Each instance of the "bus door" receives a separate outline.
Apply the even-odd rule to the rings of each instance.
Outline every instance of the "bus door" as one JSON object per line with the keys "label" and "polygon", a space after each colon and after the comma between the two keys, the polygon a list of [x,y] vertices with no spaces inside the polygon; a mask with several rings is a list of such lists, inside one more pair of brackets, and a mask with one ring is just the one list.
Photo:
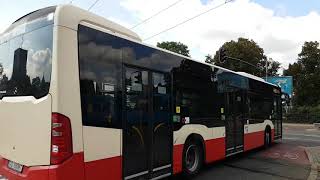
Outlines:
{"label": "bus door", "polygon": [[123,176],[125,180],[134,179],[149,179],[166,177],[171,175],[172,171],[172,152],[173,140],[172,121],[170,121],[170,76],[164,73],[154,72],[149,70],[129,67],[125,67],[124,76],[125,91],[124,94],[124,120],[125,118],[123,137],[123,158],[124,174]]}
{"label": "bus door", "polygon": [[226,129],[226,156],[230,156],[238,153],[243,152],[244,133],[244,129],[245,107],[245,96],[243,92],[244,91],[232,91],[234,92],[229,92],[225,94],[226,110],[226,120],[225,118],[226,125],[225,123]]}

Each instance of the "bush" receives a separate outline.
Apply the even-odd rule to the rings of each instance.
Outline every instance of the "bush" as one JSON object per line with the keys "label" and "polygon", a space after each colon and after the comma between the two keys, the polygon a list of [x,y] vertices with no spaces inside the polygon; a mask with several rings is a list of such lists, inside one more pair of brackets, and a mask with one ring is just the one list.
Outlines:
{"label": "bush", "polygon": [[289,113],[285,114],[284,115],[284,122],[295,123],[311,123],[309,124],[316,123],[320,123],[320,105],[312,107],[308,106],[305,106],[295,107],[291,109]]}

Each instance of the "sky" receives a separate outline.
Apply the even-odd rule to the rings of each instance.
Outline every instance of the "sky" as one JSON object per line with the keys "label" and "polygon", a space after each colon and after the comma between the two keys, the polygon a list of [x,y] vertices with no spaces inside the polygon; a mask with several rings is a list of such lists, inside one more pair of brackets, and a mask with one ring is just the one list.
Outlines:
{"label": "sky", "polygon": [[[206,55],[215,53],[224,42],[236,40],[240,37],[251,39],[264,49],[267,56],[282,63],[282,68],[287,68],[290,63],[294,63],[297,59],[302,46],[305,41],[320,41],[320,0],[234,0],[234,1],[214,10],[176,28],[143,42],[154,46],[157,42],[166,41],[179,41],[187,45],[193,58],[200,61],[204,61]],[[100,0],[90,11],[124,26],[130,28],[162,9],[178,1],[176,0]],[[216,6],[224,2],[226,0],[180,0],[176,5],[141,25],[133,29],[143,40],[200,13]],[[52,5],[70,3],[70,0],[40,0],[24,1],[11,0],[7,1],[0,12],[0,32],[4,31],[13,21],[26,14],[37,9]],[[73,0],[72,4],[84,9],[88,9],[96,0]]]}

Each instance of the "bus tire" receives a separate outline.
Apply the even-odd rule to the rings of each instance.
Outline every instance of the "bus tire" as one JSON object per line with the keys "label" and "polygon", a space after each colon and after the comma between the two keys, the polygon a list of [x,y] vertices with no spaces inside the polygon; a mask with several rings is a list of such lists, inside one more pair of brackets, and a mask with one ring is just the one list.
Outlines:
{"label": "bus tire", "polygon": [[183,154],[183,175],[187,178],[193,177],[194,176],[199,173],[200,170],[203,164],[203,157],[204,159],[203,151],[201,143],[193,140],[189,140],[185,145],[184,147]]}
{"label": "bus tire", "polygon": [[265,131],[264,140],[264,147],[267,148],[271,146],[271,132],[268,127]]}

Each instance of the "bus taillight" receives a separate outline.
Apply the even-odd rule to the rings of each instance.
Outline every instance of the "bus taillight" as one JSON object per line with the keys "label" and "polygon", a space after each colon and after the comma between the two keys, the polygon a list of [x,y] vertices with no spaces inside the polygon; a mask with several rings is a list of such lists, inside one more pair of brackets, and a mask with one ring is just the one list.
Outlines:
{"label": "bus taillight", "polygon": [[51,164],[53,165],[60,164],[64,161],[71,157],[73,152],[72,143],[72,136],[70,119],[67,117],[61,114],[57,113],[53,113],[52,116],[52,120],[51,141]]}

